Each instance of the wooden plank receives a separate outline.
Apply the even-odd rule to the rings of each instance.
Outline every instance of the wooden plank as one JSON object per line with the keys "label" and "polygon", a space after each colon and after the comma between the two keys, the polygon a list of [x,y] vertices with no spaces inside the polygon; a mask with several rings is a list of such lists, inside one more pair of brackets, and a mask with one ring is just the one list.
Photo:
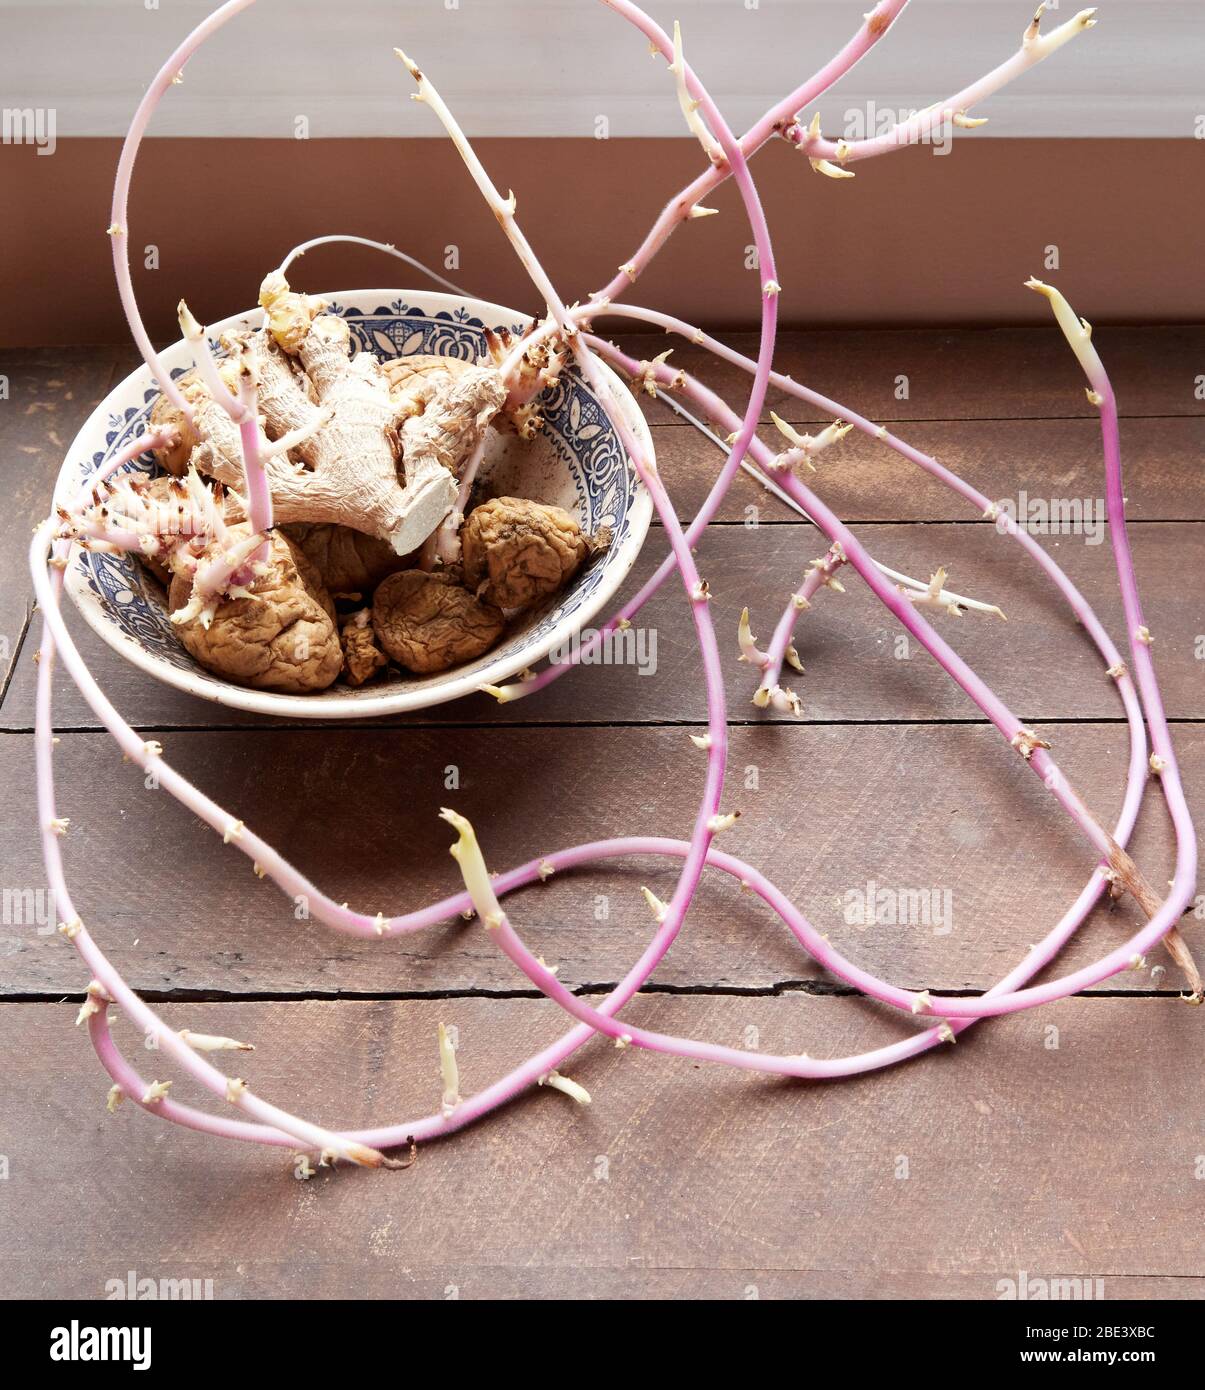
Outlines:
{"label": "wooden plank", "polygon": [[[1199,1015],[1168,1001],[1079,1000],[985,1025],[957,1045],[894,1070],[843,1083],[796,1085],[593,1044],[566,1069],[594,1095],[588,1110],[539,1090],[473,1129],[424,1151],[404,1173],[323,1172],[306,1184],[293,1180],[289,1157],[173,1129],[129,1107],[105,1114],[105,1079],[65,1006],[13,1004],[0,1009],[3,1055],[23,1060],[0,1071],[8,1179],[0,1184],[5,1236],[0,1252],[0,1297],[105,1297],[107,1281],[139,1277],[212,1280],[213,1298],[322,1297],[832,1297],[844,1295],[998,1298],[1002,1280],[1062,1277],[1103,1280],[1103,1297],[1199,1296],[1205,1261],[1199,1236],[1205,1190],[1195,1176],[1202,1118],[1201,1092],[1191,1068],[1168,1063],[1199,1045]],[[475,1089],[561,1030],[561,1016],[543,1000],[172,1005],[171,1024],[250,1038],[259,1046],[239,1067],[257,1091],[333,1125],[396,1121],[428,1112],[438,1100],[434,1036],[437,1020],[458,1026],[462,1085]],[[908,1028],[847,999],[650,998],[630,1004],[630,1017],[649,1027],[776,1049],[840,1055],[880,1043]],[[119,1021],[118,1038],[139,1046]],[[149,1073],[154,1053],[137,1053]]]}
{"label": "wooden plank", "polygon": [[[953,589],[1003,605],[1009,622],[974,614],[940,620],[940,631],[1025,719],[1115,718],[1122,712],[1113,683],[1056,592],[1016,545],[987,525],[859,526],[858,533],[882,562],[924,578],[941,563],[949,566]],[[975,708],[913,641],[898,645],[902,631],[855,576],[844,594],[824,593],[798,623],[797,642],[807,674],[793,679],[809,720],[970,719]],[[485,694],[388,721],[395,724],[636,722],[704,719],[705,702],[696,643],[679,585],[669,584],[652,600],[637,623],[639,643],[626,649],[634,662],[597,665],[570,673],[536,696],[500,707]],[[736,659],[736,633],[741,607],[750,606],[754,634],[767,638],[810,559],[824,551],[816,531],[804,526],[719,527],[700,544],[700,565],[714,593],[712,608],[727,674],[730,714],[736,720],[781,718],[750,706],[756,675]],[[1201,614],[1183,598],[1183,576],[1205,571],[1205,524],[1148,524],[1132,527],[1133,546],[1169,713],[1178,719],[1202,716]],[[259,722],[162,686],[110,652],[73,619],[83,650],[110,698],[137,725],[155,729]],[[1123,637],[1110,546],[1099,531],[1097,545],[1084,536],[1042,537],[1110,629]],[[35,665],[23,659],[0,711],[0,728],[31,728]],[[60,675],[55,718],[67,728],[97,727],[82,699]],[[654,533],[646,544],[626,593],[647,577],[665,552],[665,538]]]}
{"label": "wooden plank", "polygon": [[[0,462],[13,503],[3,521],[4,558],[0,596],[0,688],[9,676],[31,603],[22,539],[46,508],[62,456],[75,432],[111,383],[133,368],[135,359],[129,348],[11,350],[0,353],[0,373],[9,377],[11,398],[0,413]],[[1099,453],[1093,420],[1028,422],[996,420],[945,425],[919,424],[901,432],[912,442],[952,462],[990,493],[1091,497],[1100,493]],[[857,436],[846,442],[839,468],[826,468],[823,485],[832,504],[850,520],[968,520],[967,509],[949,493],[870,440]],[[1150,420],[1124,430],[1123,439],[1135,485],[1133,519],[1200,519],[1199,490],[1192,485],[1205,436],[1205,417]],[[689,520],[699,508],[719,465],[720,453],[688,429],[654,427],[655,449],[681,519]],[[791,521],[796,515],[742,473],[719,511],[718,521]],[[788,337],[783,353],[788,367],[799,356],[798,335]],[[652,416],[682,424],[676,415],[646,398]],[[798,423],[807,423],[809,412],[786,411]],[[651,351],[655,336],[634,350]],[[1020,361],[1005,376],[1012,380],[1021,369]],[[767,426],[762,435],[772,443],[776,433]]]}
{"label": "wooden plank", "polygon": [[[1022,490],[1029,499],[1096,499],[1104,494],[1099,422],[1087,420],[908,422],[897,427],[901,439],[939,459],[993,500],[1011,499],[1015,505]],[[810,481],[846,522],[970,521],[979,519],[969,504],[882,444],[856,431],[820,463],[820,472]],[[1205,519],[1205,504],[1199,484],[1200,462],[1205,450],[1204,415],[1122,421],[1121,435],[1127,482],[1127,515],[1130,522]],[[720,451],[690,429],[654,426],[654,442],[659,469],[682,520],[687,523],[698,512],[722,460]],[[798,515],[741,472],[717,516],[721,522],[750,520],[749,506],[757,506],[761,523],[796,520]],[[762,426],[759,434],[776,451],[784,441],[771,426]]]}
{"label": "wooden plank", "polygon": [[[124,349],[86,348],[71,354],[56,349],[27,354],[0,351],[0,370],[11,376],[12,408],[0,414],[0,467],[11,472],[23,505],[5,519],[9,526],[32,524],[47,504],[66,445],[108,384],[134,368],[130,353]],[[1025,489],[1030,497],[1097,495],[1101,488],[1099,432],[1094,419],[1029,421],[1003,420],[909,423],[899,431],[907,441],[947,462],[991,496]],[[957,497],[875,441],[854,433],[823,469],[824,488],[835,508],[850,521],[969,520],[968,508]],[[1130,509],[1131,520],[1203,520],[1195,474],[1205,442],[1205,415],[1149,419],[1123,427],[1123,448],[1133,485]],[[671,414],[673,428],[653,425],[654,449],[667,487],[683,523],[695,516],[719,467],[720,452]],[[758,507],[762,521],[791,520],[797,515],[742,472],[716,515],[719,522],[748,520],[750,506]],[[787,413],[798,425],[816,423],[820,415],[796,408]],[[760,436],[774,448],[781,439],[773,427],[763,425]],[[15,569],[5,590],[12,597],[20,587],[21,574]]]}
{"label": "wooden plank", "polygon": [[[721,846],[764,871],[850,959],[912,989],[984,989],[1008,972],[1076,896],[1091,870],[1092,856],[1035,777],[985,727],[939,726],[746,727],[733,731],[725,805],[744,813]],[[492,869],[502,870],[566,846],[619,835],[687,835],[700,789],[702,759],[681,728],[621,729],[249,731],[176,734],[164,739],[168,758],[230,812],[275,844],[324,891],[369,913],[410,911],[461,890],[438,809],[449,803],[475,820]],[[65,848],[76,906],[133,984],[157,992],[426,994],[450,991],[522,991],[530,987],[474,925],[459,920],[385,943],[342,936],[313,921],[166,794],[150,791],[102,735],[65,735],[56,755],[60,812],[72,820]],[[640,884],[669,899],[678,870],[672,861],[641,857],[565,874],[515,896],[511,912],[533,944],[576,987],[616,982],[640,954],[653,929]],[[655,976],[657,986],[765,991],[824,978],[774,915],[724,874],[707,875],[683,933]],[[21,813],[4,824],[0,870],[5,922],[0,928],[4,994],[56,996],[84,988],[78,962],[52,928],[28,790],[32,784],[30,735],[0,738],[0,778],[21,793]],[[1077,724],[1046,728],[1067,776],[1109,825],[1120,806],[1126,739],[1121,726]],[[1132,932],[1139,920],[1129,899],[1103,910],[1069,947],[1058,971],[1089,964]],[[1174,858],[1165,813],[1153,787],[1132,848],[1152,884],[1165,884]],[[1189,798],[1205,805],[1205,725],[1183,725],[1176,731]],[[1106,983],[1109,991],[1176,990],[1183,982],[1161,955],[1151,957],[1156,972],[1129,972]],[[857,903],[880,888],[902,906],[903,923],[860,920]],[[1184,932],[1205,963],[1200,921],[1189,918]]]}
{"label": "wooden plank", "polygon": [[[777,336],[774,369],[870,415],[889,421],[949,420],[1099,419],[1084,398],[1082,374],[1056,327],[995,328],[883,328],[784,330]],[[1100,327],[1093,338],[1108,366],[1122,417],[1201,417],[1205,406],[1196,394],[1196,366],[1205,354],[1205,323]],[[738,408],[748,393],[750,376],[672,334],[616,331],[609,336],[638,360],[673,347],[672,363],[691,372],[701,368],[710,384]],[[806,421],[823,418],[789,403],[795,399],[771,392],[767,403],[786,419]],[[754,332],[717,332],[716,336],[740,352],[756,357],[758,338]],[[140,360],[126,343],[116,347],[123,375],[134,369]],[[909,374],[909,398],[896,399],[895,375]],[[681,425],[681,419],[667,409],[657,421]],[[616,330],[632,327],[632,321],[613,320]],[[38,349],[50,359],[63,348]],[[645,396],[641,399],[653,409],[664,409]]]}
{"label": "wooden plank", "polygon": [[63,456],[84,420],[109,389],[117,353],[111,348],[0,350],[0,376],[7,388],[0,396],[0,459],[6,503],[0,518],[0,690],[6,685],[20,645],[31,604],[32,591],[27,572],[28,532],[48,511],[51,490]]}
{"label": "wooden plank", "polygon": [[[879,408],[880,418],[897,422],[900,437],[940,458],[990,494],[1024,485],[1032,496],[1048,496],[1053,488],[1075,497],[1100,491],[1099,413],[1089,409],[1068,413],[1047,402],[1033,403],[1014,387],[1032,370],[1038,345],[1027,335],[1047,330],[985,330],[971,335],[989,360],[982,413],[971,411],[966,400],[947,416]],[[1116,373],[1124,455],[1131,479],[1130,513],[1133,520],[1203,519],[1197,483],[1200,456],[1205,446],[1205,404],[1195,398],[1195,379],[1187,369],[1205,351],[1205,328],[1108,330],[1124,334],[1129,400]],[[853,433],[825,473],[844,487],[846,473],[865,481],[865,492],[851,493],[848,514],[834,493],[834,504],[851,520],[964,520],[966,513],[946,489],[931,483],[889,450]],[[642,392],[638,398],[649,417],[662,476],[684,522],[694,516],[706,487],[696,497],[687,490],[703,458],[709,486],[719,453],[676,413]],[[865,331],[820,335],[821,343],[831,343],[838,370],[850,372],[851,389],[829,387],[849,406],[869,411],[876,397],[860,395],[884,354],[914,350],[925,361],[938,353],[944,336],[932,330]],[[816,334],[783,332],[776,347],[775,368],[821,390],[806,374],[815,359]],[[707,354],[691,349],[709,384],[719,384],[733,408],[742,412],[750,378]],[[792,397],[772,395],[769,405],[786,420],[805,426],[829,418]],[[623,336],[625,350],[640,359],[663,350],[669,340],[657,333]],[[133,348],[81,349],[115,354],[114,381],[121,380],[140,364]],[[719,520],[745,520],[740,491],[758,486],[741,478]],[[781,439],[765,414],[761,435],[772,446]],[[756,352],[756,339],[730,334],[726,340]],[[1177,385],[1167,396],[1149,394],[1152,383]],[[892,493],[891,506],[873,507],[885,487]],[[60,349],[44,349],[50,362]],[[1186,373],[1187,395],[1178,387]]]}
{"label": "wooden plank", "polygon": [[[1083,375],[1059,330],[1044,328],[868,329],[784,333],[776,344],[774,369],[878,421],[1095,418],[1098,412],[1085,400]],[[1129,416],[1201,416],[1204,403],[1196,396],[1196,375],[1205,353],[1205,325],[1099,328],[1094,339],[1110,373],[1122,415]],[[672,345],[671,365],[698,375],[740,412],[749,395],[749,375],[682,339],[663,334],[651,350],[647,335],[612,333],[616,342],[637,359]],[[765,421],[771,408],[793,420],[799,411],[784,392],[773,386],[767,396]],[[716,335],[739,352],[756,357],[758,335],[746,332]],[[658,422],[674,418],[667,406],[655,404]],[[817,418],[804,410],[800,418]]]}

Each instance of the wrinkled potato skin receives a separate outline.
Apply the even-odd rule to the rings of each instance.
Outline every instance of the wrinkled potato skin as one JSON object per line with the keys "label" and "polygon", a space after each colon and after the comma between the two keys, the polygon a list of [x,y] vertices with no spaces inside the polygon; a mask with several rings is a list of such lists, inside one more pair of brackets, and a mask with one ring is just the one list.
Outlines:
{"label": "wrinkled potato skin", "polygon": [[499,609],[474,597],[448,573],[407,570],[390,576],[376,589],[371,620],[379,644],[396,662],[419,674],[435,673],[480,656],[495,644],[505,629],[505,616]]}
{"label": "wrinkled potato skin", "polygon": [[332,595],[356,593],[368,596],[385,577],[411,565],[411,557],[397,556],[389,542],[335,523],[289,523],[279,529],[302,550],[320,574],[322,583]]}
{"label": "wrinkled potato skin", "polygon": [[[159,394],[152,406],[149,418],[150,426],[170,426],[176,430],[178,438],[177,444],[152,451],[157,463],[167,472],[175,476],[182,476],[186,472],[193,448],[200,442],[200,435],[165,395]],[[177,379],[175,385],[187,402],[194,404],[210,395],[209,391],[198,369],[194,368]],[[219,361],[218,372],[227,388],[233,393],[237,391],[237,369],[233,361],[227,358]]]}
{"label": "wrinkled potato skin", "polygon": [[[177,430],[178,438],[177,444],[153,450],[156,461],[166,472],[180,477],[185,473],[192,450],[199,441],[198,433],[166,396],[159,394],[152,406],[148,422],[153,427],[168,426]],[[198,371],[193,369],[180,377],[175,384],[185,399],[192,403],[198,396],[208,394]]]}
{"label": "wrinkled potato skin", "polygon": [[343,668],[343,678],[349,686],[358,687],[370,680],[388,664],[388,657],[377,647],[369,609],[363,609],[343,625],[341,639],[344,657]]}
{"label": "wrinkled potato skin", "polygon": [[[254,688],[298,694],[324,690],[338,677],[344,661],[332,603],[314,567],[300,550],[277,532],[271,533],[271,573],[254,581],[252,596],[225,600],[218,608],[207,630],[196,619],[175,628],[184,646],[203,667],[220,676]],[[175,575],[169,593],[169,609],[173,612],[187,603],[191,588],[190,579]]]}
{"label": "wrinkled potato skin", "polygon": [[165,589],[169,588],[172,581],[172,573],[160,559],[137,553],[136,558],[147,570]]}
{"label": "wrinkled potato skin", "polygon": [[525,609],[558,590],[576,572],[590,551],[576,520],[562,508],[525,499],[502,497],[483,503],[471,512],[460,532],[466,585],[476,594],[502,609]]}

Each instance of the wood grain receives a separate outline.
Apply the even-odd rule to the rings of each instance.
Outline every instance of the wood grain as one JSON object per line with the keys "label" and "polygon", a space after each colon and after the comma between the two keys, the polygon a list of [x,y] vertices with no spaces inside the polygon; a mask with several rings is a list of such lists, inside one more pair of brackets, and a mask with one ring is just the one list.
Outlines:
{"label": "wood grain", "polygon": [[0,351],[0,377],[8,388],[0,394],[0,463],[4,484],[5,505],[0,515],[0,690],[5,687],[19,648],[33,598],[27,570],[28,533],[49,510],[51,492],[62,460],[80,426],[111,387],[117,354],[114,349],[39,349]]}
{"label": "wood grain", "polygon": [[[775,355],[775,369],[879,422],[928,420],[1097,418],[1097,412],[1085,399],[1082,373],[1057,328],[831,330],[785,335]],[[1108,367],[1123,416],[1201,416],[1203,407],[1196,393],[1196,377],[1205,358],[1205,326],[1179,325],[1156,327],[1110,327],[1095,333],[1094,341]],[[663,334],[658,351],[673,346],[671,365],[697,375],[740,411],[749,393],[748,375],[682,339]],[[815,418],[777,387],[768,392],[764,420],[771,408],[793,420]],[[612,338],[632,356],[648,355],[647,336],[613,332]],[[731,332],[723,340],[747,356],[757,356],[757,335]],[[668,406],[652,405],[659,421],[673,418]]]}
{"label": "wood grain", "polygon": [[[0,1071],[9,1177],[1,1185],[0,1297],[104,1297],[107,1280],[136,1277],[212,1279],[214,1297],[776,1297],[897,1296],[995,1299],[1002,1278],[1103,1278],[1105,1297],[1198,1296],[1205,1267],[1199,1235],[1205,1189],[1194,1176],[1203,1114],[1193,1070],[1167,1063],[1199,1047],[1200,1013],[1166,1001],[1079,1000],[986,1025],[951,1049],[841,1085],[786,1084],[594,1044],[565,1069],[593,1093],[588,1110],[546,1090],[526,1096],[484,1125],[423,1151],[404,1173],[324,1172],[307,1184],[293,1180],[287,1156],[173,1130],[130,1107],[105,1115],[105,1079],[65,1006],[0,1007],[0,1055],[22,1061]],[[257,1091],[335,1125],[418,1117],[437,1103],[435,1022],[456,1023],[463,1085],[476,1089],[562,1028],[555,1009],[541,1000],[176,1005],[164,1011],[171,1024],[252,1038],[259,1050],[239,1065]],[[843,1054],[898,1036],[899,1023],[847,999],[744,998],[638,998],[629,1013],[647,1026],[772,1048]]]}
{"label": "wood grain", "polygon": [[[988,526],[866,524],[856,530],[874,555],[895,568],[923,578],[944,563],[954,590],[1002,605],[1009,621],[973,614],[939,620],[939,630],[1024,719],[1119,718],[1121,706],[1103,663],[1056,592],[1017,545]],[[796,643],[807,673],[793,679],[809,721],[976,718],[975,707],[913,640],[899,646],[901,630],[855,575],[843,595],[825,592],[798,623]],[[695,638],[678,584],[667,584],[637,619],[636,661],[577,669],[534,697],[502,706],[483,694],[409,715],[388,718],[390,724],[638,722],[705,719],[705,699]],[[736,635],[741,608],[750,607],[754,634],[766,641],[810,559],[823,553],[824,543],[812,527],[802,526],[717,527],[701,541],[698,559],[714,595],[711,607],[725,664],[730,714],[735,720],[781,720],[751,707],[756,675],[737,660]],[[1168,711],[1173,718],[1200,717],[1205,673],[1202,614],[1183,594],[1184,576],[1205,572],[1205,525],[1147,523],[1131,527],[1134,553]],[[260,723],[162,685],[114,655],[72,615],[82,650],[112,701],[137,726],[154,729]],[[1118,593],[1107,539],[1093,546],[1084,536],[1041,537],[1113,633],[1123,636]],[[0,729],[32,728],[35,666],[28,655],[21,660],[0,711]],[[65,676],[56,685],[56,721],[67,728],[96,728],[95,718]],[[625,594],[650,575],[668,548],[662,535],[648,539]]]}
{"label": "wood grain", "polygon": [[[1091,871],[1092,857],[1044,789],[991,730],[967,726],[778,727],[733,730],[726,804],[743,812],[721,846],[765,871],[850,958],[911,989],[984,989],[1006,973],[1076,896]],[[165,740],[167,756],[217,801],[277,846],[324,891],[367,912],[403,912],[439,900],[461,888],[438,809],[449,803],[475,820],[492,869],[503,869],[569,845],[629,834],[685,836],[694,813],[704,765],[681,728],[644,729],[370,730],[178,733]],[[61,811],[73,822],[65,847],[76,906],[135,986],[165,993],[409,994],[530,988],[476,926],[459,920],[387,943],[344,937],[311,920],[270,883],[256,881],[247,860],[161,792],[150,792],[103,735],[65,735],[56,755]],[[573,986],[616,982],[639,955],[653,929],[640,884],[668,899],[677,874],[673,863],[645,858],[557,876],[514,897],[512,914],[534,945]],[[823,978],[774,915],[724,874],[708,875],[682,935],[655,977],[661,987],[769,991]],[[19,893],[43,883],[33,818],[25,811],[4,826],[0,861],[9,921],[0,927],[4,994],[54,996],[84,988],[76,957]],[[1121,727],[1080,724],[1044,728],[1067,774],[1099,816],[1110,822],[1119,809],[1126,740]],[[1129,899],[1099,913],[1068,950],[1058,970],[1087,964],[1131,934],[1139,920]],[[1174,858],[1164,811],[1153,787],[1132,849],[1153,884],[1166,882]],[[930,891],[907,925],[857,924],[856,897],[868,884]],[[33,777],[27,736],[0,739],[0,778],[26,801]],[[1205,805],[1205,726],[1178,730],[1189,797]],[[1183,983],[1166,960],[1151,956],[1161,972],[1129,972],[1106,983],[1110,991],[1175,990]],[[1184,932],[1205,961],[1201,923],[1188,918]]]}
{"label": "wood grain", "polygon": [[[940,460],[993,500],[1016,499],[1023,490],[1029,499],[1101,498],[1103,478],[1098,420],[909,421],[895,427],[899,438]],[[856,431],[823,460],[811,484],[846,522],[978,522],[978,513],[948,489],[885,446]],[[1198,483],[1205,450],[1205,415],[1122,420],[1121,435],[1127,482],[1127,516],[1130,521],[1205,520],[1205,495]],[[699,511],[721,460],[720,452],[692,429],[657,425],[653,431],[658,466],[681,519],[688,522]],[[797,515],[742,471],[717,516],[721,522],[750,520],[749,506],[756,506],[761,524],[799,520]],[[776,451],[783,442],[774,427],[762,426],[759,435]]]}
{"label": "wood grain", "polygon": [[[542,1091],[387,1177],[344,1172],[295,1183],[286,1157],[166,1129],[139,1112],[104,1113],[105,1080],[62,1000],[84,986],[77,959],[54,932],[32,820],[32,661],[12,662],[31,602],[23,549],[79,420],[134,363],[128,347],[0,353],[12,396],[0,406],[0,459],[13,501],[0,520],[0,635],[10,637],[0,721],[0,779],[10,806],[0,836],[0,1298],[102,1297],[111,1278],[212,1279],[215,1298],[337,1297],[474,1298],[991,1298],[1018,1276],[1103,1279],[1105,1298],[1202,1297],[1199,1053],[1202,1015],[1172,999],[1182,980],[1163,955],[1075,1000],[984,1025],[938,1055],[841,1085],[791,1085],[593,1045],[566,1069],[595,1094],[589,1110]],[[911,989],[982,990],[1006,972],[1081,888],[1091,858],[1039,784],[914,643],[907,652],[862,584],[822,597],[799,625],[804,721],[768,719],[748,704],[754,676],[735,660],[736,617],[746,602],[764,639],[821,539],[788,509],[742,476],[700,548],[725,663],[732,730],[726,803],[744,813],[721,846],[762,867],[852,959]],[[463,920],[387,943],[341,937],[312,921],[172,800],[146,789],[59,674],[57,762],[68,871],[81,911],[131,983],[158,996],[175,1025],[251,1038],[259,1047],[242,1068],[256,1089],[335,1125],[419,1116],[437,1101],[435,1023],[458,1025],[464,1087],[478,1088],[566,1026]],[[372,912],[426,904],[459,886],[436,808],[449,802],[475,819],[493,868],[601,836],[688,833],[703,768],[686,735],[704,716],[696,651],[677,590],[667,585],[640,623],[657,644],[655,674],[609,664],[570,674],[539,697],[502,708],[480,696],[416,716],[342,728],[283,727],[191,699],[139,675],[69,616],[104,689],[189,777],[275,843],[329,893]],[[1008,624],[967,616],[940,629],[1013,706],[1052,741],[1059,761],[1102,819],[1119,808],[1127,738],[1112,682],[1053,592],[1013,546],[881,446],[851,435],[815,484],[884,562],[920,575],[945,562],[955,588],[1003,604]],[[1099,497],[1099,432],[1066,347],[1051,329],[787,335],[777,364],[819,389],[836,390],[997,497]],[[1194,577],[1205,572],[1205,520],[1198,481],[1205,415],[1192,390],[1205,328],[1100,330],[1120,394],[1136,561],[1191,806],[1205,806],[1205,663]],[[724,875],[708,873],[681,936],[629,1016],[651,1027],[775,1050],[844,1055],[902,1035],[913,1021],[852,996],[814,968],[774,916]],[[522,931],[574,987],[596,993],[624,974],[653,929],[638,886],[669,896],[674,866],[647,857],[556,876],[510,900]],[[660,403],[650,403],[659,466],[684,520],[700,506],[720,455]],[[1044,539],[1106,623],[1121,633],[1109,546],[1069,535]],[[846,908],[866,887],[931,890],[937,921],[858,926]],[[1059,973],[1094,960],[1136,926],[1132,902],[1095,913],[1058,962]],[[1174,857],[1167,817],[1152,787],[1131,848],[1152,883],[1165,883]],[[747,380],[713,364],[708,377],[738,403]],[[654,527],[632,582],[650,574],[666,544]],[[1181,927],[1204,959],[1199,909]],[[662,350],[661,336],[627,341],[638,358]],[[679,344],[671,361],[693,367],[699,353]]]}

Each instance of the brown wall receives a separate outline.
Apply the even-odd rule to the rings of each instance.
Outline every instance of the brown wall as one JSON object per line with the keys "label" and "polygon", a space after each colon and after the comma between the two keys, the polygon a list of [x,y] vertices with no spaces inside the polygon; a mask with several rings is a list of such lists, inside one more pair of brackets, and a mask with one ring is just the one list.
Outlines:
{"label": "brown wall", "polygon": [[[944,158],[919,148],[859,165],[856,179],[836,182],[812,173],[799,155],[779,143],[761,153],[755,167],[777,249],[784,324],[1044,322],[1048,312],[1020,286],[1029,273],[1044,274],[1044,247],[1058,244],[1061,283],[1084,313],[1100,323],[1205,319],[1205,278],[1200,251],[1205,209],[1205,141],[963,140]],[[175,337],[174,306],[181,295],[210,322],[252,304],[261,275],[296,241],[341,230],[393,242],[439,268],[447,243],[459,246],[460,268],[448,275],[478,294],[525,310],[538,307],[515,260],[448,143],[435,140],[156,140],[142,147],[132,203],[132,247],[159,246],[159,270],[135,269],[140,303],[155,338]],[[0,346],[119,341],[127,336],[108,266],[108,206],[118,140],[63,140],[50,158],[29,147],[0,147],[0,188],[8,253],[0,261]],[[478,141],[481,155],[501,186],[516,186],[521,221],[568,300],[596,289],[630,255],[663,202],[699,170],[698,151],[689,140],[529,140]],[[718,328],[748,323],[755,314],[755,280],[742,264],[749,231],[731,183],[710,199],[722,214],[683,226],[631,297]],[[421,283],[405,266],[354,248],[326,248],[307,257],[298,286],[313,290]]]}

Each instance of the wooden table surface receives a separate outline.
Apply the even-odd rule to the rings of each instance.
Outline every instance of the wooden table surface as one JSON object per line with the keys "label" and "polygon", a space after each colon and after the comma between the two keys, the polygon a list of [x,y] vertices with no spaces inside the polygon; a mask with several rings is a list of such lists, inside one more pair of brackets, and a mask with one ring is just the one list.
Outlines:
{"label": "wooden table surface", "polygon": [[[74,952],[21,909],[45,885],[33,826],[31,597],[23,550],[75,430],[133,361],[125,348],[0,353],[0,464],[3,468],[0,750],[6,804],[0,848],[0,1297],[104,1297],[112,1279],[197,1279],[217,1297],[995,1297],[1008,1279],[1102,1278],[1106,1297],[1198,1298],[1205,1289],[1205,1115],[1199,1078],[1205,1012],[1177,1001],[1180,976],[1163,956],[1076,999],[984,1024],[947,1049],[851,1082],[791,1084],[593,1043],[565,1068],[594,1094],[588,1110],[541,1089],[454,1139],[424,1148],[407,1172],[339,1171],[296,1182],[284,1152],[221,1143],[104,1103],[108,1082],[73,1020],[85,980]],[[855,578],[844,595],[824,593],[800,624],[802,721],[762,714],[749,704],[754,678],[736,659],[736,616],[746,603],[765,637],[821,538],[744,476],[699,548],[725,657],[732,731],[727,802],[745,813],[724,844],[768,872],[851,957],[907,988],[970,992],[990,987],[1058,917],[1091,870],[1084,846],[1039,785],[921,650],[900,659],[895,625]],[[436,1022],[459,1029],[462,1088],[477,1089],[565,1028],[564,1019],[463,921],[387,944],[346,939],[294,916],[292,904],[173,801],[147,794],[76,692],[58,679],[60,810],[72,819],[65,857],[79,908],[114,961],[174,1025],[253,1040],[243,1072],[260,1093],[343,1128],[428,1112],[437,1102]],[[494,868],[582,840],[631,833],[687,835],[702,768],[686,737],[705,717],[698,658],[681,592],[669,585],[639,620],[657,639],[656,673],[601,666],[572,673],[540,696],[502,709],[486,697],[350,728],[275,724],[186,697],[124,665],[71,616],[82,650],[115,704],[205,790],[276,844],[336,898],[401,911],[460,886],[437,815],[449,763],[460,769],[455,805],[476,820]],[[887,449],[856,435],[822,462],[816,485],[883,561],[921,576],[945,562],[955,588],[1002,604],[1009,623],[968,615],[943,629],[1021,716],[1046,737],[1097,813],[1111,819],[1121,803],[1127,733],[1112,683],[1067,610],[1015,547]],[[1101,498],[1099,431],[1073,360],[1054,330],[797,334],[784,340],[779,368],[852,403],[951,464],[994,497]],[[1163,688],[1192,804],[1205,808],[1205,506],[1201,485],[1205,408],[1194,392],[1205,360],[1205,328],[1103,329],[1097,336],[1121,398],[1133,543]],[[677,945],[627,1015],[644,1025],[769,1050],[841,1055],[908,1034],[914,1022],[861,1000],[804,959],[783,927],[731,881],[708,875]],[[513,917],[571,985],[600,996],[640,952],[652,928],[639,884],[668,892],[673,868],[650,860],[562,876],[514,897]],[[683,517],[693,515],[717,466],[717,451],[658,403],[649,404],[660,468]],[[867,884],[951,890],[951,928],[848,924],[846,893]],[[1119,640],[1124,636],[1107,538],[1044,538]],[[1091,917],[1059,966],[1083,966],[1130,933],[1138,919],[1126,900]],[[1171,873],[1168,819],[1152,788],[1132,848],[1153,883]],[[666,548],[655,527],[634,576],[647,576]],[[708,378],[736,402],[742,381],[722,365]],[[817,418],[772,392],[770,403],[798,423]],[[1183,931],[1204,958],[1201,922],[1188,915]],[[661,338],[630,340],[638,357],[660,351]]]}

